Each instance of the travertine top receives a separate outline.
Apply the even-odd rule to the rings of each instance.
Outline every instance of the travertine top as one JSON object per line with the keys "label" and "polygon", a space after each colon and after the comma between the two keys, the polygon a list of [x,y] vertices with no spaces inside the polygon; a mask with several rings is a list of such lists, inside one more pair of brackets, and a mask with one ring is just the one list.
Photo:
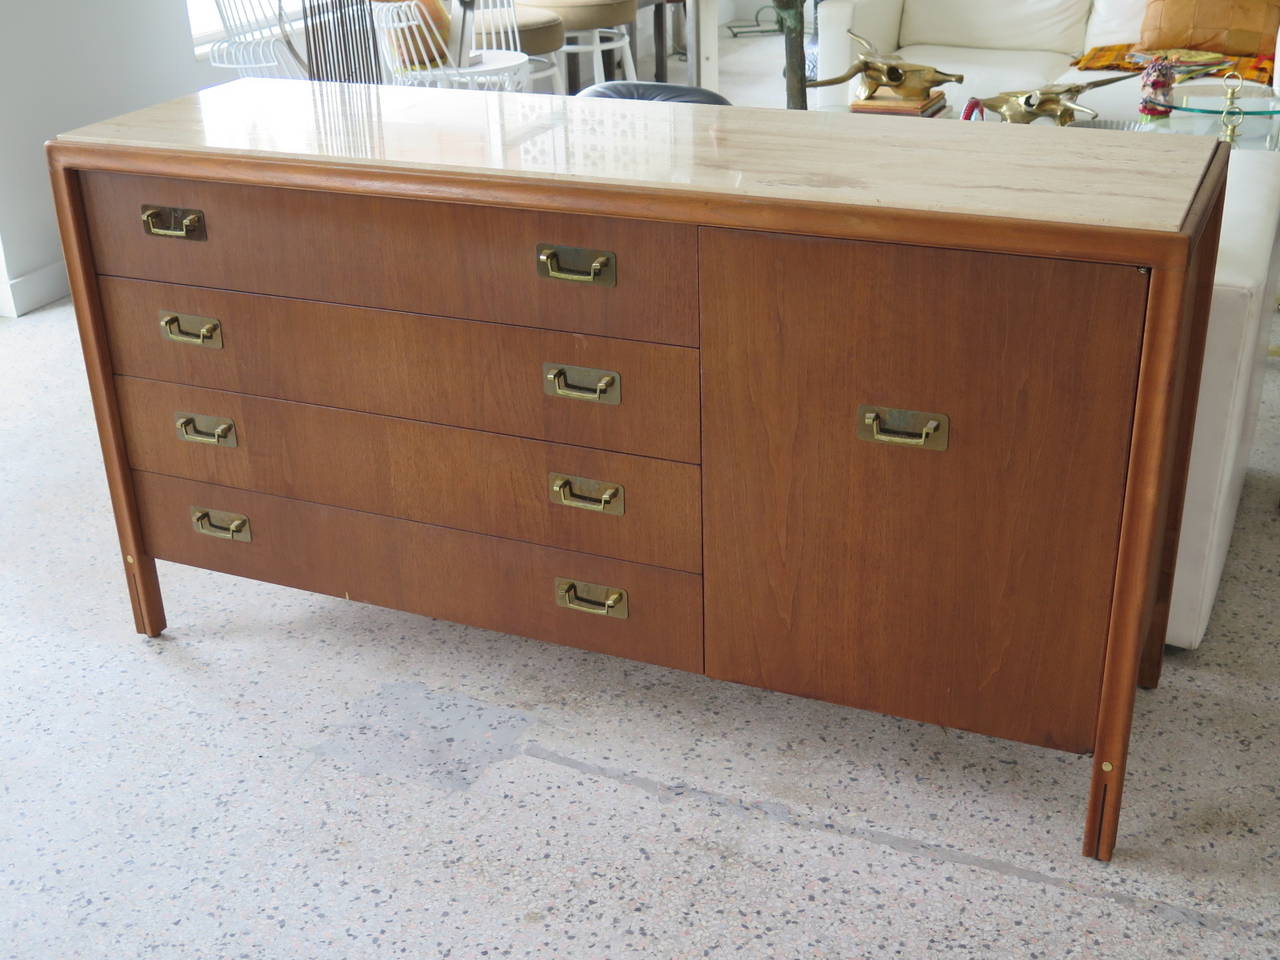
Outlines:
{"label": "travertine top", "polygon": [[269,80],[240,80],[62,135],[61,140],[209,153],[562,180],[741,196],[885,207],[1177,232],[1216,145],[1213,138],[904,118],[583,98]]}

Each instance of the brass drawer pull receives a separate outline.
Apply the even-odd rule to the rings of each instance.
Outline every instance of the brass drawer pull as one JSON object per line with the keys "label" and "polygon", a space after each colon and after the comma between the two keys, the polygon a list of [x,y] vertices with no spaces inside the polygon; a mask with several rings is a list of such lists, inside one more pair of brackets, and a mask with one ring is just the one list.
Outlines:
{"label": "brass drawer pull", "polygon": [[949,418],[943,414],[865,406],[858,407],[857,435],[862,439],[874,442],[931,450],[940,452],[947,450],[949,438]]}
{"label": "brass drawer pull", "polygon": [[167,339],[175,342],[203,346],[215,349],[222,349],[223,341],[220,322],[210,318],[164,311],[160,311],[160,324],[163,334]]}
{"label": "brass drawer pull", "polygon": [[614,515],[623,515],[625,511],[624,489],[621,485],[579,477],[550,473],[549,478],[550,499],[554,502],[567,506]]}
{"label": "brass drawer pull", "polygon": [[237,439],[234,421],[222,418],[178,412],[174,414],[178,434],[181,439],[192,442],[228,447],[237,447]]}
{"label": "brass drawer pull", "polygon": [[[537,254],[537,271],[540,276],[552,279],[591,284],[604,287],[616,287],[616,258],[612,252],[591,250],[581,248],[563,247],[547,244],[538,244],[536,248]],[[584,264],[584,269],[574,269],[563,264],[574,262]]]}
{"label": "brass drawer pull", "polygon": [[192,522],[195,530],[202,534],[220,539],[242,542],[251,542],[252,538],[250,524],[247,516],[193,506],[190,508]]}
{"label": "brass drawer pull", "polygon": [[550,363],[543,363],[544,392],[550,395],[583,400],[617,406],[621,401],[621,378],[617,372]]}
{"label": "brass drawer pull", "polygon": [[141,217],[145,233],[154,236],[203,241],[207,238],[204,215],[200,210],[148,205],[142,205]]}
{"label": "brass drawer pull", "polygon": [[620,589],[561,578],[555,578],[556,600],[558,605],[576,611],[626,620],[629,616],[627,591]]}

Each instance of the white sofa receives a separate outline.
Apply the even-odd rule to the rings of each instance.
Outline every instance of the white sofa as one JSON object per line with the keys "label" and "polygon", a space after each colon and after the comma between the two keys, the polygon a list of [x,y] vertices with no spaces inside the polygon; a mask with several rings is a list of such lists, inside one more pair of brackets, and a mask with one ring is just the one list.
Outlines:
{"label": "white sofa", "polygon": [[[1270,324],[1280,280],[1277,234],[1280,229],[1280,152],[1236,150],[1231,159],[1221,247],[1215,281],[1167,640],[1171,645],[1198,647],[1208,624],[1229,545],[1257,415]],[[951,104],[962,105],[971,97],[1037,87],[1050,82],[1081,82],[1110,75],[1071,69],[1070,60],[1092,46],[1138,41],[1146,0],[826,0],[819,5],[818,76],[833,76],[845,71],[856,54],[848,29],[873,42],[880,51],[966,75],[964,84],[943,87]],[[1080,100],[1108,119],[1136,119],[1139,93],[1136,79],[1094,90]],[[859,93],[848,85],[810,90],[811,106],[846,103]],[[902,120],[913,123],[958,122],[941,120]]]}

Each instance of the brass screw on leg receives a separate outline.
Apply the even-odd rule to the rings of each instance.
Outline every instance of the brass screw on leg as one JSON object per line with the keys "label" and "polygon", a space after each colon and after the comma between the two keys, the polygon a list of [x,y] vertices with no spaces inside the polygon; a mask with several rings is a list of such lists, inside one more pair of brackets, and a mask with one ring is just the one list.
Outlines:
{"label": "brass screw on leg", "polygon": [[1101,769],[1105,772],[1112,772],[1115,766],[1109,761],[1103,761],[1101,764]]}

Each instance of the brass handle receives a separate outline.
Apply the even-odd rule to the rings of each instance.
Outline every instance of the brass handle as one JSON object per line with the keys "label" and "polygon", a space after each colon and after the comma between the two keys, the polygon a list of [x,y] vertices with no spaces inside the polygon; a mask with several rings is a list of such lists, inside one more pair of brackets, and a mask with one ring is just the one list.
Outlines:
{"label": "brass handle", "polygon": [[[551,498],[562,505],[616,515],[622,515],[624,511],[623,490],[622,486],[557,474],[549,474]],[[592,487],[601,488],[597,497],[587,492]],[[579,489],[575,489],[574,483],[578,484]]]}
{"label": "brass handle", "polygon": [[160,324],[167,338],[176,342],[200,345],[211,344],[215,341],[220,341],[218,334],[220,330],[220,323],[216,320],[209,320],[201,326],[197,332],[188,332],[182,328],[182,316],[178,314],[166,314],[161,317]]}
{"label": "brass handle", "polygon": [[[191,507],[191,516],[194,528],[199,533],[220,539],[250,542],[252,538],[248,518],[242,515],[227,514],[196,507]],[[219,523],[220,518],[223,522]]]}
{"label": "brass handle", "polygon": [[189,238],[194,239],[200,233],[203,222],[203,215],[198,211],[185,212],[178,228],[167,228],[160,225],[162,216],[166,211],[161,208],[146,208],[142,211],[141,218],[149,234],[164,237]]}
{"label": "brass handle", "polygon": [[609,266],[611,259],[610,255],[606,254],[595,257],[587,271],[581,272],[561,268],[559,264],[558,251],[551,249],[539,252],[539,261],[545,267],[546,273],[550,278],[576,282],[595,283],[601,280]]}
{"label": "brass handle", "polygon": [[873,411],[865,413],[864,420],[865,424],[870,428],[872,439],[881,442],[913,446],[925,446],[940,426],[939,420],[929,419],[919,433],[912,433],[896,431],[882,430],[880,424],[880,416],[878,412]]}
{"label": "brass handle", "polygon": [[234,446],[234,421],[226,420],[221,420],[210,430],[201,430],[194,415],[178,414],[176,421],[177,430],[183,439],[194,442],[216,445]]}
{"label": "brass handle", "polygon": [[616,375],[609,373],[601,375],[593,386],[583,386],[570,383],[568,379],[568,371],[563,367],[556,367],[546,371],[546,378],[552,386],[555,395],[606,403],[608,393],[617,381]]}
{"label": "brass handle", "polygon": [[[576,581],[557,578],[556,583],[558,604],[569,609],[595,615],[624,619],[628,617],[627,592],[624,590],[590,584],[581,584]],[[585,594],[592,592],[601,594],[601,599],[593,599]]]}

